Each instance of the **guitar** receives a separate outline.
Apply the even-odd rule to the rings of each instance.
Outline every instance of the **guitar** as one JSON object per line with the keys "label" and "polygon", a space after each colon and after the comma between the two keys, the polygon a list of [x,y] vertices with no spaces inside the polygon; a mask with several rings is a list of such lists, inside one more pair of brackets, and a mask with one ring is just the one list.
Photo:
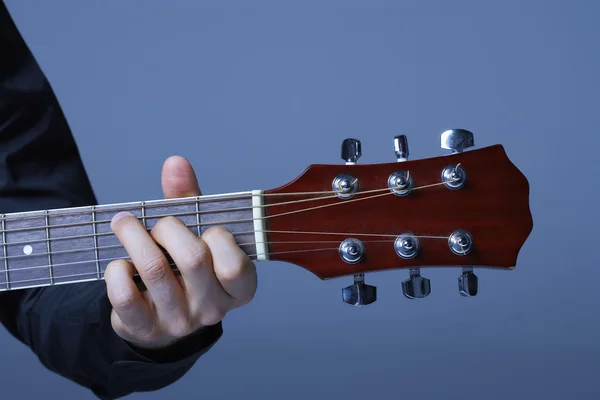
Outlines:
{"label": "guitar", "polygon": [[103,279],[107,264],[117,258],[130,259],[110,228],[110,220],[117,212],[128,211],[138,217],[149,231],[161,217],[174,216],[180,219],[198,236],[212,225],[223,225],[234,235],[240,247],[255,261],[284,261],[304,268],[323,280],[353,275],[353,283],[342,289],[342,301],[359,307],[373,303],[377,297],[376,288],[365,283],[365,272],[407,268],[410,276],[401,284],[404,296],[411,299],[424,298],[431,293],[430,281],[421,275],[421,267],[460,266],[463,272],[458,276],[458,292],[464,296],[475,296],[478,291],[478,279],[472,267],[514,269],[520,250],[534,227],[529,205],[529,182],[509,159],[500,144],[474,150],[473,133],[457,128],[441,133],[441,147],[451,152],[439,157],[409,161],[408,141],[405,135],[394,137],[396,162],[365,165],[357,164],[361,151],[361,141],[347,138],[342,144],[342,158],[346,163],[338,165],[311,165],[294,180],[278,188],[214,195],[12,213],[0,215],[0,291],[65,284]]}

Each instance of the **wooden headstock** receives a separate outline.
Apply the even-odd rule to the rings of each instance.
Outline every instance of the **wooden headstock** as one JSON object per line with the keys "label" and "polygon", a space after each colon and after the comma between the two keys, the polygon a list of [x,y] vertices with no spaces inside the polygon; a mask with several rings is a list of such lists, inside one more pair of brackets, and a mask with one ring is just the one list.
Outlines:
{"label": "wooden headstock", "polygon": [[[510,269],[514,268],[520,250],[532,229],[533,223],[529,205],[529,184],[526,178],[510,160],[500,144],[433,158],[391,163],[363,165],[311,165],[293,181],[283,186],[265,192],[265,211],[269,258],[299,265],[322,279],[393,269],[445,266],[471,266]],[[362,258],[356,263],[344,262],[339,247],[346,239],[358,239],[364,248]],[[402,239],[396,240],[402,234],[415,235],[420,249],[414,257],[404,258],[398,255],[395,244],[402,247]],[[387,184],[395,172],[406,178],[406,171],[413,186],[409,193],[403,196],[394,194]],[[345,174],[350,180],[345,183],[357,183],[357,191],[348,199],[341,198],[333,190],[334,179]],[[450,239],[455,232],[466,231],[472,237],[472,247],[467,254],[456,254],[451,250],[452,244],[460,251],[468,243]],[[463,187],[452,189],[443,184],[442,175],[445,168],[449,179],[460,177],[460,172],[467,173]],[[459,175],[451,178],[455,170]]]}

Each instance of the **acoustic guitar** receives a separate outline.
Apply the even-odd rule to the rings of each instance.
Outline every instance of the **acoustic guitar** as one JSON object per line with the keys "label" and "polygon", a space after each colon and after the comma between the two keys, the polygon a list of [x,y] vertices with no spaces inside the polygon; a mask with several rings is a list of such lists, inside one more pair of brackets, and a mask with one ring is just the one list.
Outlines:
{"label": "acoustic guitar", "polygon": [[[514,269],[521,248],[534,227],[529,205],[529,183],[521,171],[510,161],[501,144],[474,150],[474,134],[462,128],[441,133],[441,147],[449,153],[438,157],[409,161],[408,140],[404,134],[393,138],[397,162],[360,165],[361,143],[358,139],[344,139],[341,148],[343,163],[336,165],[311,165],[294,180],[278,188],[212,195],[12,213],[0,215],[0,291],[66,284],[103,279],[107,264],[112,260],[129,257],[110,228],[110,220],[117,212],[128,211],[138,217],[149,231],[161,217],[176,216],[199,236],[211,226],[222,225],[232,232],[241,248],[255,261],[281,261],[295,264],[311,272],[320,279],[353,277],[353,282],[342,290],[342,301],[360,307],[373,303],[377,297],[376,287],[366,284],[364,273],[395,269],[408,269],[408,277],[402,284],[403,295],[410,299],[424,298],[431,293],[430,280],[420,274],[423,267],[459,267],[463,270],[457,277],[459,294],[474,297],[478,291],[478,280],[473,268]],[[173,270],[177,273],[177,266],[171,262]]]}

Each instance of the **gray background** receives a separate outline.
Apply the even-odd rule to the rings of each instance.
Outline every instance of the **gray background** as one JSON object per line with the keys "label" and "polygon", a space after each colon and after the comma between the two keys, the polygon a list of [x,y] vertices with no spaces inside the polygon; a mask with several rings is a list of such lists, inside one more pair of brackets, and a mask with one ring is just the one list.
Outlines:
{"label": "gray background", "polygon": [[[600,325],[599,258],[597,251],[599,118],[599,1],[345,1],[261,2],[257,1],[35,2],[7,0],[8,7],[54,87],[72,126],[100,203],[161,198],[159,173],[163,159],[176,152],[189,158],[197,170],[205,194],[275,187],[290,181],[310,163],[339,163],[340,140],[352,136],[363,140],[363,163],[393,162],[392,136],[408,133],[413,159],[440,155],[439,132],[460,126],[475,131],[478,147],[499,143],[530,180],[534,228],[513,272],[480,271],[480,295],[475,299],[461,299],[456,290],[457,269],[424,270],[432,280],[433,294],[423,301],[409,301],[400,294],[404,271],[370,274],[368,280],[379,287],[379,301],[370,308],[356,309],[340,303],[340,289],[349,279],[321,282],[303,269],[283,263],[259,264],[260,285],[255,302],[226,316],[224,338],[182,380],[160,392],[131,398],[221,399],[278,398],[558,399],[600,397],[598,374]],[[1,331],[0,336],[0,388],[3,397],[91,398],[88,392],[46,371],[29,352]]]}

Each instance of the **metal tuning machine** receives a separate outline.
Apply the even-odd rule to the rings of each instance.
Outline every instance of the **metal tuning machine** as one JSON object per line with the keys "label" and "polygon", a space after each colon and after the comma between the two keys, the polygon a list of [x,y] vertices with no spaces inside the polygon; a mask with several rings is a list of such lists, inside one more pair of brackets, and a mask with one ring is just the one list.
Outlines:
{"label": "metal tuning machine", "polygon": [[[467,149],[475,146],[474,137],[473,133],[464,129],[454,129],[445,131],[441,135],[441,149],[450,150],[452,154],[460,153]],[[462,188],[465,184],[467,179],[467,173],[463,166],[459,165],[449,165],[444,168],[442,172],[442,179],[448,188],[454,190]],[[478,291],[478,278],[473,271],[473,267],[467,266],[463,266],[461,275],[458,279],[458,287],[460,295],[467,297],[477,296]],[[472,239],[466,232],[454,233],[449,240],[450,250],[459,255],[464,254],[468,254],[473,246]]]}
{"label": "metal tuning machine", "polygon": [[[342,302],[355,306],[364,306],[374,303],[377,299],[377,287],[365,283],[365,278],[363,273],[355,273],[353,284],[342,289]],[[339,253],[342,260],[347,263],[352,264],[358,264],[362,259],[365,252],[365,246],[360,240],[353,238],[348,238],[341,243],[339,247]],[[350,174],[341,174],[334,178],[332,188],[341,199],[346,199],[350,198],[358,191],[359,187],[358,179]],[[347,165],[355,165],[362,153],[361,143],[358,139],[348,138],[342,142],[341,151],[341,156]]]}
{"label": "metal tuning machine", "polygon": [[[358,179],[349,174],[340,174],[334,178],[332,185],[332,189],[340,199],[348,199],[352,198],[359,188]],[[362,153],[361,147],[361,143],[358,139],[348,138],[342,142],[341,151],[341,156],[347,165],[355,165]]]}
{"label": "metal tuning machine", "polygon": [[[420,272],[420,268],[411,268],[409,271],[409,279],[402,282],[402,290],[405,297],[412,299],[423,298],[429,295],[431,291],[430,284],[430,280],[421,276]],[[400,258],[409,259],[416,257],[420,249],[419,238],[406,233],[399,236],[394,243],[396,253]],[[399,135],[394,138],[394,147],[396,158],[399,163],[408,161],[409,153],[408,141],[406,135]],[[408,194],[413,186],[413,180],[408,171],[398,171],[393,174],[388,181],[388,185],[393,175],[400,176],[405,184],[402,192],[394,191],[390,184],[390,188],[396,195],[404,195]]]}
{"label": "metal tuning machine", "polygon": [[[396,196],[405,196],[409,194],[414,184],[413,179],[409,172],[409,171],[400,170],[392,173],[388,178],[388,187]],[[399,135],[394,138],[394,148],[396,156],[398,162],[408,161],[409,151],[408,143],[406,135]]]}

